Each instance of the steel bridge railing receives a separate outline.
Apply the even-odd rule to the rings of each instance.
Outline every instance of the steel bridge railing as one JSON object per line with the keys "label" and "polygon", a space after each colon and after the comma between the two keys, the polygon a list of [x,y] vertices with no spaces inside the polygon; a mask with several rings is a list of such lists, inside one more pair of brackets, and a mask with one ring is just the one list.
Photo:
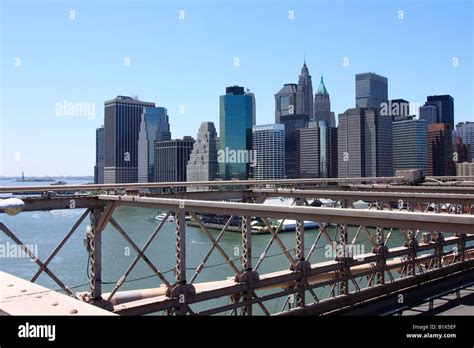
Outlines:
{"label": "steel bridge railing", "polygon": [[[180,315],[193,314],[207,315],[227,312],[245,315],[253,314],[256,305],[262,314],[276,314],[267,308],[268,301],[284,298],[284,305],[277,313],[288,314],[310,311],[314,314],[320,314],[352,303],[356,303],[458,272],[473,268],[474,247],[470,244],[473,240],[474,198],[470,195],[408,193],[348,192],[322,190],[254,189],[252,198],[246,197],[246,203],[239,203],[132,196],[102,195],[87,198],[84,204],[91,204],[43,263],[31,253],[39,269],[32,278],[33,283],[43,271],[54,280],[66,293],[73,295],[72,289],[62,282],[49,267],[51,261],[89,214],[91,221],[87,236],[89,259],[89,291],[75,296],[123,315],[157,312]],[[175,258],[173,274],[154,265],[146,256],[147,249],[163,228],[163,221],[156,226],[143,246],[139,247],[113,215],[116,208],[122,206],[164,209],[175,217]],[[108,246],[102,244],[104,228],[109,225],[117,231],[138,254],[108,294],[102,291],[102,250]],[[191,276],[187,277],[186,215],[190,215],[210,241],[210,248]],[[127,293],[119,291],[139,261],[146,263],[161,286],[144,292],[140,289]],[[241,218],[241,256],[237,259],[230,258],[220,243],[232,218]],[[231,278],[210,282],[199,282],[202,270],[206,268],[211,255],[220,254]],[[287,262],[287,268],[266,274],[259,272],[262,264],[270,262],[269,248],[275,245]],[[228,221],[216,237],[210,232],[200,216],[207,213],[228,216]],[[293,245],[286,245],[279,236],[284,219],[297,220]],[[311,263],[311,257],[328,245],[334,250],[333,260]],[[266,236],[253,236],[250,221],[256,217],[260,218],[270,233]],[[229,298],[228,305],[219,305],[196,312],[192,305],[220,298]],[[287,197],[293,200],[293,206],[259,205],[272,196]],[[370,242],[373,251],[360,255],[353,255],[353,248],[363,237]],[[252,255],[252,239],[268,237],[268,242],[261,255]],[[304,221],[318,222],[319,230],[314,240],[309,240],[305,233]],[[333,208],[311,206],[310,200],[326,197],[335,201]],[[27,248],[4,223],[0,223],[0,229],[18,244]],[[403,245],[389,249],[388,242],[396,233],[402,237]],[[368,209],[355,209],[354,202],[361,199],[369,202]],[[283,219],[278,225],[271,224],[271,218]],[[350,241],[349,227],[355,228],[355,234]],[[36,207],[46,210],[52,207],[47,204]],[[325,296],[321,295],[327,287],[330,292]]]}

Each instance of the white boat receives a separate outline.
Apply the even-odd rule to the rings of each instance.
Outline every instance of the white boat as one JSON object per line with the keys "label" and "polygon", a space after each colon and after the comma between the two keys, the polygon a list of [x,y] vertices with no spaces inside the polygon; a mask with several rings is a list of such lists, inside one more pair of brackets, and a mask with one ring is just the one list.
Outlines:
{"label": "white boat", "polygon": [[[281,230],[284,231],[291,231],[296,229],[296,220],[286,219],[284,220]],[[304,221],[304,228],[307,229],[315,229],[319,228],[318,224],[316,222],[312,221]],[[277,227],[281,222],[283,220],[277,220]]]}
{"label": "white boat", "polygon": [[[167,214],[166,213],[162,213],[162,214],[155,216],[155,219],[159,221],[163,221],[166,217]],[[174,216],[170,214],[166,220],[166,222],[174,222]]]}

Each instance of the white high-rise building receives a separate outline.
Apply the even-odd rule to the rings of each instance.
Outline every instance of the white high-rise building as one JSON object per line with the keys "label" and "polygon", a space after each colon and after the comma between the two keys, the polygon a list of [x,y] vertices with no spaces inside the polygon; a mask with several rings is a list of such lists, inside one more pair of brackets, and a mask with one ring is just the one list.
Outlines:
{"label": "white high-rise building", "polygon": [[253,163],[251,164],[252,168],[253,178],[257,180],[264,180],[283,179],[285,176],[285,126],[282,124],[269,124],[263,125],[253,126],[252,133],[252,147],[253,153],[252,155]]}

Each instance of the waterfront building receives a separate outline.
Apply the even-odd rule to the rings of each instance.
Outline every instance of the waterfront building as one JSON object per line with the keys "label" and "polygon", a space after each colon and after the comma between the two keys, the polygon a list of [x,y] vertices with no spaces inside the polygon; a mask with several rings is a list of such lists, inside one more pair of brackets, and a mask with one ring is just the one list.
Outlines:
{"label": "waterfront building", "polygon": [[126,96],[117,96],[116,98],[105,102],[104,107],[104,141],[105,145],[104,164],[104,183],[108,184],[123,183],[134,183],[138,181],[138,143],[140,124],[142,114],[145,107],[155,107],[155,103],[142,101]]}
{"label": "waterfront building", "polygon": [[243,87],[235,86],[225,88],[227,94],[220,96],[220,101],[219,150],[218,157],[220,177],[223,180],[238,179],[245,180],[249,177],[250,163],[250,151],[252,147],[252,128],[254,111],[255,97],[246,93]]}

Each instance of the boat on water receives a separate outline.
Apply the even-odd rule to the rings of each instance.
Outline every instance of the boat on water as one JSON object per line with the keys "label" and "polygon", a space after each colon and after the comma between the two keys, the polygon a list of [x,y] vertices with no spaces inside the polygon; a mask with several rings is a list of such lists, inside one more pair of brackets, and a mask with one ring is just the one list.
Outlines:
{"label": "boat on water", "polygon": [[167,214],[166,213],[162,213],[160,214],[156,216],[155,215],[155,219],[159,221],[163,221],[166,218],[166,222],[173,222],[175,221],[174,216],[170,214],[167,218],[166,217]]}
{"label": "boat on water", "polygon": [[59,180],[60,181],[57,181],[53,183],[49,184],[52,185],[66,185],[67,183],[67,182]]}
{"label": "boat on water", "polygon": [[[282,225],[281,230],[282,231],[292,231],[296,230],[296,220],[286,219],[285,219]],[[305,219],[304,224],[304,228],[307,229],[318,229],[319,227],[317,223],[313,221],[306,221]],[[277,224],[273,227],[277,227],[280,224],[282,220],[277,220]]]}

